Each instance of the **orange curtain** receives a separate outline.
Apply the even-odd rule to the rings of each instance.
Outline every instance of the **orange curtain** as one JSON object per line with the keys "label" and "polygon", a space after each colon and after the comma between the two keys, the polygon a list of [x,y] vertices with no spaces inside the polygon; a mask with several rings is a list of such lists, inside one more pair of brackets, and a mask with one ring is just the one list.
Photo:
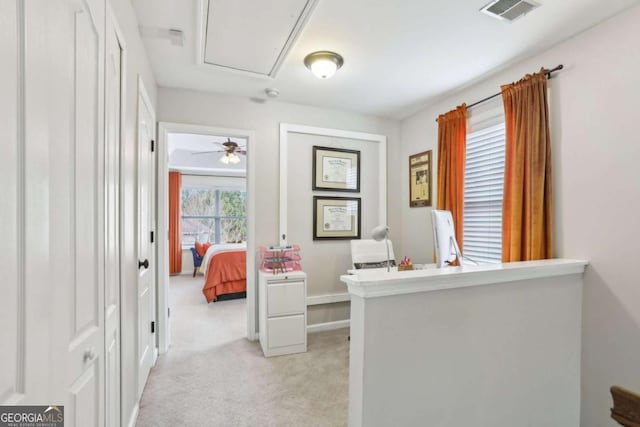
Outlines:
{"label": "orange curtain", "polygon": [[180,204],[181,188],[181,174],[178,172],[169,172],[169,252],[170,274],[179,274],[182,268],[181,226],[181,208]]}
{"label": "orange curtain", "polygon": [[463,218],[464,184],[466,149],[466,134],[467,106],[463,104],[455,109],[438,117],[438,152],[437,195],[436,208],[451,211],[453,217],[457,242],[462,251],[463,245]]}
{"label": "orange curtain", "polygon": [[506,134],[504,191],[502,233],[502,262],[522,261],[552,258],[552,171],[547,90],[546,70],[542,69],[539,73],[526,76],[518,82],[502,86],[502,94],[504,105]]}

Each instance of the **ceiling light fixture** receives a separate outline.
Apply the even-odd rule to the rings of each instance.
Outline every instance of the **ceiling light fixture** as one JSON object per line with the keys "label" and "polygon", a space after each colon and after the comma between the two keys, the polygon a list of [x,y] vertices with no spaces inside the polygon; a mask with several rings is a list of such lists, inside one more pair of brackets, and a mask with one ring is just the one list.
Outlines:
{"label": "ceiling light fixture", "polygon": [[338,69],[341,68],[344,63],[343,57],[335,52],[327,51],[319,51],[308,54],[304,59],[305,66],[310,69],[315,76],[321,79],[327,79],[333,76]]}
{"label": "ceiling light fixture", "polygon": [[224,164],[236,164],[240,163],[240,158],[234,153],[226,153],[218,160]]}

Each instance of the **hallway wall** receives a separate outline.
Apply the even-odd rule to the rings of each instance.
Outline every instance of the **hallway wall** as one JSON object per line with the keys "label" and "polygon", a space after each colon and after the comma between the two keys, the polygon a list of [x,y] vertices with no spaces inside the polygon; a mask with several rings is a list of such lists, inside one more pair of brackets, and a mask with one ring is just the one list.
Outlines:
{"label": "hallway wall", "polygon": [[123,238],[121,239],[123,260],[121,290],[121,340],[122,398],[121,413],[123,426],[130,425],[133,416],[137,414],[138,365],[137,358],[137,288],[138,268],[136,230],[137,206],[136,192],[137,184],[137,119],[138,97],[138,76],[141,76],[151,101],[155,106],[157,95],[156,82],[138,31],[138,23],[130,0],[109,0],[115,17],[124,36],[126,47],[126,69],[122,71],[126,92],[123,102],[124,113],[123,122],[121,162],[122,174],[122,188],[121,192]]}
{"label": "hallway wall", "polygon": [[[431,148],[437,158],[437,116],[464,102],[471,103],[499,91],[500,85],[515,81],[528,73],[562,64],[566,67],[549,81],[554,183],[555,256],[590,260],[585,276],[583,312],[582,359],[582,427],[616,426],[609,416],[611,401],[608,388],[615,383],[640,392],[640,366],[637,356],[640,352],[640,290],[635,262],[640,249],[640,224],[637,213],[640,209],[640,184],[637,167],[640,157],[637,126],[638,118],[637,95],[640,91],[640,46],[637,42],[640,37],[640,6],[636,6],[538,55],[509,67],[485,80],[460,91],[404,120],[401,125],[402,157]],[[408,194],[403,189],[402,218],[404,251],[425,253],[429,259],[433,246],[428,209],[406,209]],[[405,177],[407,168],[403,166],[400,172]]]}
{"label": "hallway wall", "polygon": [[[256,156],[256,192],[255,197],[258,214],[256,220],[256,246],[273,244],[279,242],[279,123],[288,123],[380,134],[386,135],[388,139],[387,151],[388,163],[394,165],[398,163],[399,143],[399,123],[395,120],[386,119],[354,113],[274,101],[256,103],[246,98],[178,89],[159,88],[157,121],[172,122],[240,129],[255,131],[256,139],[255,147],[249,147],[249,154]],[[400,230],[399,192],[393,190],[406,182],[399,176],[390,172],[388,176],[388,221],[392,230]],[[308,315],[309,323],[321,323],[348,318],[348,311],[343,304],[309,306]],[[400,240],[400,234],[393,234],[394,243]],[[305,259],[303,253],[303,268],[305,262],[314,262]],[[363,230],[363,236],[368,235],[368,230]],[[309,162],[310,169],[310,159],[303,159]]]}

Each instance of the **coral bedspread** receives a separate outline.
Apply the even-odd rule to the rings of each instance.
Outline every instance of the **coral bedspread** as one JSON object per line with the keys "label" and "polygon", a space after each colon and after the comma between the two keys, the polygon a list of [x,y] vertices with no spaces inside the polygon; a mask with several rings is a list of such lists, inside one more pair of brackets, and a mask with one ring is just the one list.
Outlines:
{"label": "coral bedspread", "polygon": [[205,283],[203,289],[203,293],[208,303],[215,300],[219,295],[246,291],[246,250],[233,250],[216,253],[211,259],[207,271]]}

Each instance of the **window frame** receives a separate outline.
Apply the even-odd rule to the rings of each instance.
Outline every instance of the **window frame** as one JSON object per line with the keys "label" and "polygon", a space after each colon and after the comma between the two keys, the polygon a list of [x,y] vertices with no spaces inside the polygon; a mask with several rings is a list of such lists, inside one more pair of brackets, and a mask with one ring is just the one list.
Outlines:
{"label": "window frame", "polygon": [[[244,216],[220,215],[221,204],[220,201],[220,196],[222,192],[237,192],[245,195],[246,199],[246,189],[230,189],[222,187],[218,187],[204,186],[200,187],[195,185],[189,185],[191,186],[186,186],[181,189],[181,213],[180,217],[181,223],[186,219],[211,219],[214,223],[213,229],[214,241],[212,244],[217,245],[222,244],[221,239],[222,230],[221,225],[222,221],[226,220],[241,219],[247,221],[246,213]],[[189,189],[193,190],[210,191],[214,193],[214,211],[213,215],[184,215],[182,212],[182,192]],[[180,236],[181,240],[181,246],[183,250],[188,250],[197,242],[199,242],[197,234],[195,238],[194,244],[188,243],[184,243],[184,231],[181,230]],[[246,209],[246,202],[245,204],[245,211]]]}
{"label": "window frame", "polygon": [[[501,103],[493,102],[479,108],[469,117],[467,133],[467,153],[465,164],[463,218],[463,252],[467,258],[481,264],[500,263],[502,255],[502,210],[504,191],[504,166],[505,126],[504,111]],[[501,175],[497,179],[495,163],[493,167],[488,166],[481,172],[476,168],[470,177],[469,151],[479,147],[469,146],[470,139],[476,139],[477,144],[498,137],[500,141],[488,141],[486,147],[472,157],[470,161],[486,159],[496,160],[495,151],[500,145],[502,149],[501,168]],[[469,194],[469,187],[473,187],[478,190],[473,195]],[[478,216],[477,213],[488,213],[486,217]],[[501,185],[495,185],[499,178]],[[480,243],[483,239],[487,240],[485,244]],[[494,197],[498,191],[499,198]],[[476,210],[473,216],[471,210]],[[499,219],[495,220],[498,212]],[[476,206],[469,206],[472,202]]]}

